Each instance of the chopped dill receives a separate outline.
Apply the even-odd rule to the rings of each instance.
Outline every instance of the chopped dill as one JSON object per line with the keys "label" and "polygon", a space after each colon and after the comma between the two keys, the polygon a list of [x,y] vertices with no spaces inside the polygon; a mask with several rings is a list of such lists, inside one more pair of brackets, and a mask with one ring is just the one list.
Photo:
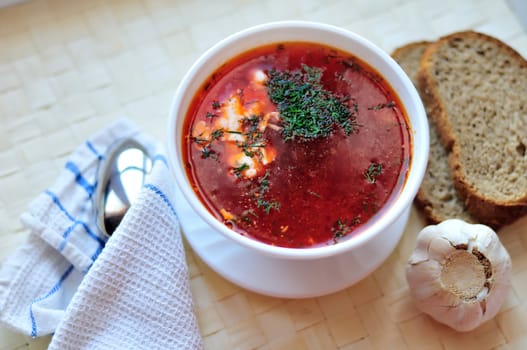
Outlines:
{"label": "chopped dill", "polygon": [[218,156],[217,152],[212,149],[212,143],[222,137],[225,131],[221,128],[215,130],[211,133],[210,138],[204,138],[202,134],[195,136],[190,137],[191,141],[201,146],[201,156],[205,159],[210,158],[218,160]]}
{"label": "chopped dill", "polygon": [[244,117],[241,122],[244,132],[241,134],[245,136],[243,141],[237,143],[237,146],[242,149],[245,155],[249,157],[255,157],[259,158],[263,156],[260,148],[264,148],[266,145],[266,139],[261,131],[259,131],[259,122],[262,117],[257,115],[253,115],[248,117]]}
{"label": "chopped dill", "polygon": [[223,131],[225,130],[221,128],[214,130],[211,134],[211,140],[216,140],[222,137],[225,131]]}
{"label": "chopped dill", "polygon": [[260,194],[262,195],[268,191],[269,189],[269,175],[270,173],[268,169],[265,174],[260,181]]}
{"label": "chopped dill", "polygon": [[192,142],[196,143],[201,146],[205,146],[209,144],[211,141],[208,139],[201,137],[203,135],[198,135],[200,136],[192,136],[191,139]]}
{"label": "chopped dill", "polygon": [[305,141],[329,136],[334,130],[335,125],[341,127],[348,136],[357,130],[355,109],[351,111],[346,102],[350,97],[340,97],[323,87],[321,81],[322,69],[303,65],[301,70],[289,71],[282,71],[272,70],[268,71],[269,78],[267,82],[268,92],[271,101],[276,104],[282,119],[282,133],[285,140],[299,139]]}
{"label": "chopped dill", "polygon": [[221,103],[219,101],[215,100],[213,101],[212,102],[212,108],[215,109],[219,109],[221,107]]}
{"label": "chopped dill", "polygon": [[208,146],[204,146],[202,149],[201,153],[203,158],[205,159],[210,158],[217,160],[218,158],[218,157],[215,151],[213,150]]}
{"label": "chopped dill", "polygon": [[382,173],[382,164],[380,163],[371,163],[367,170],[363,173],[367,181],[371,184],[375,183],[377,176],[381,175]]}
{"label": "chopped dill", "polygon": [[277,201],[272,201],[266,200],[262,198],[258,198],[257,203],[257,207],[262,208],[266,212],[264,213],[269,214],[271,210],[276,210],[278,211],[280,207],[280,203]]}
{"label": "chopped dill", "polygon": [[234,174],[238,177],[240,177],[242,172],[245,170],[249,169],[250,167],[247,163],[243,163],[237,167],[234,167],[233,170]]}
{"label": "chopped dill", "polygon": [[260,179],[259,184],[260,187],[258,192],[255,195],[256,200],[256,204],[258,208],[262,208],[266,214],[270,214],[271,210],[280,210],[280,201],[266,199],[265,196],[269,189],[270,184],[269,179],[270,172],[267,170],[264,176]]}
{"label": "chopped dill", "polygon": [[367,108],[369,109],[367,110],[373,110],[375,111],[380,110],[386,108],[391,108],[395,107],[395,103],[394,101],[390,101],[390,102],[378,104]]}
{"label": "chopped dill", "polygon": [[340,238],[344,237],[350,233],[356,225],[360,224],[360,220],[357,216],[356,218],[347,221],[344,219],[337,219],[331,228],[331,232],[333,233],[333,238],[336,240]]}

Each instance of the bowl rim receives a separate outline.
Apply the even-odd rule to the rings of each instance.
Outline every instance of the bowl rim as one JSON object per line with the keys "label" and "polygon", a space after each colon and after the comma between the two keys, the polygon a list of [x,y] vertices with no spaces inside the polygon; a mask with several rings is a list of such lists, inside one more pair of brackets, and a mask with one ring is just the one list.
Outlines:
{"label": "bowl rim", "polygon": [[[246,28],[230,35],[219,41],[203,53],[191,66],[181,80],[173,98],[168,115],[167,146],[169,166],[179,188],[193,209],[211,228],[237,243],[261,253],[285,259],[317,259],[341,254],[364,245],[380,234],[400,217],[412,203],[424,176],[429,153],[429,134],[425,111],[417,90],[407,75],[391,56],[370,41],[358,34],[343,28],[320,22],[291,20],[264,23]],[[178,117],[179,106],[186,94],[187,88],[203,65],[227,47],[234,45],[240,40],[246,40],[252,36],[278,29],[316,30],[325,31],[329,35],[342,36],[361,46],[375,55],[394,72],[395,76],[399,79],[409,95],[409,101],[414,102],[415,119],[419,122],[420,143],[416,153],[415,135],[417,131],[409,115],[408,106],[402,101],[408,117],[411,139],[412,155],[404,185],[385,212],[381,215],[365,229],[360,234],[332,245],[303,248],[290,248],[271,245],[240,234],[230,229],[214,217],[202,203],[197,194],[192,190],[190,182],[184,169],[183,161],[176,150],[181,145],[176,134],[176,126],[179,118],[185,118],[186,110]],[[234,53],[231,58],[249,49],[245,48]],[[254,44],[250,48],[262,46],[266,44]],[[308,38],[305,42],[320,42]],[[344,50],[356,56],[361,57],[348,50]],[[211,71],[212,72],[220,66],[216,65]],[[271,40],[268,44],[280,42]],[[396,91],[401,100],[401,94]],[[377,71],[379,68],[372,65]],[[200,81],[198,87],[204,82]],[[394,82],[389,82],[392,87]],[[335,45],[330,46],[341,48]]]}

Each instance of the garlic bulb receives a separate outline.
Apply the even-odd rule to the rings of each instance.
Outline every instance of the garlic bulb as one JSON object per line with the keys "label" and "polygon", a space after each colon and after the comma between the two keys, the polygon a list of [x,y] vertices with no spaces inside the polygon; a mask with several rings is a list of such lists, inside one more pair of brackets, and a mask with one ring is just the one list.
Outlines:
{"label": "garlic bulb", "polygon": [[418,235],[415,249],[408,262],[406,274],[411,294],[417,307],[423,312],[428,314],[436,320],[458,331],[469,331],[494,317],[498,312],[510,289],[511,267],[511,259],[495,232],[487,226],[479,224],[469,224],[459,219],[450,219],[439,224],[425,227]]}

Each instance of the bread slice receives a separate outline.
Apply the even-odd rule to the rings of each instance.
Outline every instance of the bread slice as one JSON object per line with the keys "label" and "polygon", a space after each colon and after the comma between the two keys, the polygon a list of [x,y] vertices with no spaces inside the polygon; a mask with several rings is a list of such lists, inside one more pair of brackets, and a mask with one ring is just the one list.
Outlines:
{"label": "bread slice", "polygon": [[[452,176],[448,162],[448,153],[441,143],[437,131],[429,118],[430,132],[430,154],[426,172],[415,200],[416,205],[421,209],[429,223],[435,224],[448,219],[455,218],[461,219],[467,222],[474,223],[478,222],[465,209],[463,201],[459,196],[454,186]],[[392,57],[397,61],[413,82],[417,86],[417,77],[421,59],[425,50],[432,42],[423,41],[408,44],[398,48],[392,53]]]}
{"label": "bread slice", "polygon": [[418,84],[429,114],[438,131],[442,143],[448,153],[454,184],[464,201],[466,209],[482,223],[495,227],[510,223],[527,212],[527,61],[511,48],[496,38],[472,31],[466,31],[445,36],[427,47],[421,60],[418,75]]}

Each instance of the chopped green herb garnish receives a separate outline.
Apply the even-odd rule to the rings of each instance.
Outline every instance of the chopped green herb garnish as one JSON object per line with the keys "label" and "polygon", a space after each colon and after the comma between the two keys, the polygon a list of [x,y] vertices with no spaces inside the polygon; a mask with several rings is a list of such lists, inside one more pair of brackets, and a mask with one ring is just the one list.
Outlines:
{"label": "chopped green herb garnish", "polygon": [[377,176],[381,175],[382,173],[382,164],[380,163],[371,163],[367,170],[363,173],[367,181],[372,184],[375,183]]}
{"label": "chopped green herb garnish", "polygon": [[386,108],[391,108],[395,107],[395,102],[393,101],[389,101],[391,102],[383,103],[379,104],[374,106],[368,107],[368,110],[376,110],[374,111],[380,110]]}
{"label": "chopped green herb garnish", "polygon": [[268,180],[270,173],[268,169],[265,174],[260,181],[260,194],[262,195],[268,191],[269,189],[269,178]]}
{"label": "chopped green herb garnish", "polygon": [[343,237],[347,235],[352,231],[353,227],[359,224],[361,220],[357,217],[353,219],[348,221],[342,219],[338,219],[333,225],[331,229],[333,236],[335,240]]}
{"label": "chopped green herb garnish", "polygon": [[219,109],[221,107],[221,103],[219,101],[215,100],[213,101],[212,102],[212,108],[215,109]]}
{"label": "chopped green herb garnish", "polygon": [[254,115],[247,116],[243,118],[242,123],[246,124],[244,125],[249,125],[253,127],[257,127],[260,121],[261,116],[252,114]]}
{"label": "chopped green herb garnish", "polygon": [[218,139],[222,137],[224,133],[224,129],[220,128],[215,130],[211,133],[211,141],[214,140]]}
{"label": "chopped green herb garnish", "polygon": [[191,141],[197,144],[202,147],[201,150],[201,154],[204,159],[210,158],[218,160],[218,154],[211,147],[213,142],[218,139],[222,137],[224,133],[224,130],[220,128],[215,130],[211,133],[210,138],[204,138],[202,133],[201,135],[191,137]]}
{"label": "chopped green herb garnish", "polygon": [[270,200],[266,198],[266,194],[269,190],[270,183],[269,178],[270,173],[268,169],[265,174],[259,181],[259,190],[254,193],[254,197],[256,200],[256,204],[258,208],[262,208],[267,215],[273,210],[279,210],[280,206],[280,202],[274,200]]}
{"label": "chopped green herb garnish", "polygon": [[191,137],[191,141],[196,143],[201,146],[204,146],[210,143],[210,141],[211,140],[203,138],[200,134],[199,136],[195,136]]}
{"label": "chopped green herb garnish", "polygon": [[276,104],[282,120],[282,133],[285,140],[299,139],[305,141],[328,136],[333,132],[335,125],[342,127],[347,135],[357,130],[356,117],[355,112],[349,109],[346,103],[346,98],[340,97],[323,87],[321,81],[322,69],[303,65],[301,70],[291,71],[282,71],[272,70],[268,71],[269,78],[267,82],[268,94],[272,102]]}
{"label": "chopped green herb garnish", "polygon": [[248,157],[255,157],[253,156],[261,157],[262,155],[261,150],[255,150],[255,148],[265,148],[267,140],[265,138],[263,134],[258,128],[261,116],[253,115],[249,117],[244,117],[241,121],[243,130],[245,130],[241,134],[245,136],[244,141],[242,142],[238,142],[237,145]]}
{"label": "chopped green herb garnish", "polygon": [[334,224],[331,229],[333,233],[334,238],[339,238],[344,237],[347,233],[349,229],[345,223],[340,219],[338,219]]}
{"label": "chopped green herb garnish", "polygon": [[279,210],[280,206],[280,203],[277,201],[269,201],[262,198],[258,198],[257,203],[257,207],[262,208],[267,213],[265,214],[269,214],[271,210]]}
{"label": "chopped green herb garnish", "polygon": [[209,148],[211,147],[208,146],[204,146],[202,149],[202,158],[206,159],[207,158],[212,158],[217,160],[217,155],[215,151]]}
{"label": "chopped green herb garnish", "polygon": [[236,176],[240,177],[242,172],[245,170],[249,169],[251,167],[246,163],[242,163],[240,166],[236,167],[233,168],[233,171]]}

